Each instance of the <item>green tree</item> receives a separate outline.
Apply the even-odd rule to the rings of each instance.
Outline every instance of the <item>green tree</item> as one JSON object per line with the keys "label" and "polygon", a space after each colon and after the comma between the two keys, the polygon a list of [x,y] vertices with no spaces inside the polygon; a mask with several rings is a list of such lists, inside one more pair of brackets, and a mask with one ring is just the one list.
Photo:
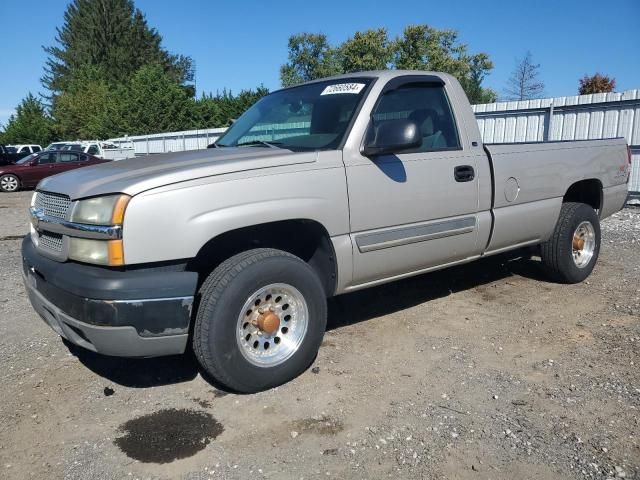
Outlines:
{"label": "green tree", "polygon": [[236,119],[259,99],[269,93],[268,89],[260,85],[257,89],[243,90],[237,95],[234,95],[229,91],[225,89],[221,93],[204,95],[194,104],[198,127],[225,127],[230,125],[232,120]]}
{"label": "green tree", "polygon": [[326,35],[322,34],[300,33],[289,37],[288,44],[288,62],[280,67],[280,76],[282,85],[286,87],[294,85],[315,79],[333,75],[341,72],[341,68],[338,62],[336,50],[329,45]]}
{"label": "green tree", "polygon": [[62,92],[54,99],[52,111],[56,122],[56,130],[59,138],[70,140],[75,139],[99,139],[106,138],[114,134],[117,129],[115,125],[118,119],[116,115],[117,111],[116,103],[118,99],[114,92],[115,88],[109,85],[104,78],[103,69],[97,66],[85,65],[76,70],[70,79],[64,92]]}
{"label": "green tree", "polygon": [[388,37],[387,31],[383,28],[357,32],[342,44],[334,47],[329,43],[325,35],[305,33],[289,37],[289,62],[281,67],[281,80],[283,87],[335,74],[359,71],[391,68],[415,70],[426,70],[446,72],[458,78],[472,103],[486,103],[496,101],[496,92],[482,86],[483,81],[493,68],[493,63],[486,53],[469,53],[467,45],[459,41],[457,30],[440,30],[424,25],[409,25],[404,30],[402,35],[392,41]]}
{"label": "green tree", "polygon": [[3,143],[29,143],[46,145],[53,139],[52,121],[48,114],[42,102],[33,95],[29,93],[16,108],[16,113],[11,115],[4,130],[0,135]]}
{"label": "green tree", "polygon": [[392,59],[393,53],[393,44],[389,41],[386,29],[382,28],[378,29],[372,29],[361,32],[356,32],[353,37],[346,40],[339,48],[342,72],[347,73],[362,71],[387,69]]}
{"label": "green tree", "polygon": [[140,135],[182,130],[196,127],[196,118],[193,106],[194,102],[186,90],[169,75],[165,71],[162,65],[145,65],[136,72],[126,85],[118,87],[114,93],[118,99],[114,109],[117,128],[114,135]]}
{"label": "green tree", "polygon": [[482,82],[486,76],[493,67],[493,63],[489,59],[487,55],[483,53],[479,53],[470,57],[469,62],[469,73],[465,76],[459,79],[464,90],[469,100],[473,104],[492,103],[497,101],[497,92],[490,88],[486,88],[482,87]]}
{"label": "green tree", "polygon": [[440,30],[424,25],[410,25],[405,28],[402,35],[395,40],[394,67],[400,69],[437,71],[451,74],[459,80],[467,95],[472,103],[486,103],[495,101],[497,94],[492,90],[483,88],[482,83],[487,74],[492,70],[493,64],[486,53],[470,54],[467,45],[459,42],[457,30]]}
{"label": "green tree", "polygon": [[96,66],[102,69],[106,82],[116,84],[125,82],[144,65],[151,64],[159,65],[165,74],[179,83],[193,81],[193,63],[189,57],[169,54],[161,45],[162,38],[156,30],[149,27],[143,13],[135,8],[132,0],[73,0],[67,7],[64,16],[64,25],[57,29],[56,45],[44,48],[48,56],[42,81],[53,97],[65,91],[75,75],[76,70],[86,65]]}
{"label": "green tree", "polygon": [[615,79],[599,73],[596,73],[591,76],[586,75],[579,80],[579,95],[599,93],[607,93],[615,91],[616,82]]}

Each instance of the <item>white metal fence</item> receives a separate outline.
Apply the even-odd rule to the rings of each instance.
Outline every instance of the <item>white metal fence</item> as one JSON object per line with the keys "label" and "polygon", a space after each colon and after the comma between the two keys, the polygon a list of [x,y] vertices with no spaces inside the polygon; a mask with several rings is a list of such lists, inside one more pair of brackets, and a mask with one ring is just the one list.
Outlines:
{"label": "white metal fence", "polygon": [[[631,180],[629,186],[631,191],[640,192],[640,88],[619,93],[598,94],[473,105],[484,143],[539,142],[561,140],[595,139],[619,137],[624,137],[631,146],[633,155]],[[133,146],[137,155],[161,153],[200,149],[205,148],[225,132],[224,128],[206,129],[140,136],[122,137],[108,140],[122,146]]]}
{"label": "white metal fence", "polygon": [[142,155],[175,152],[191,150],[205,149],[211,143],[221,136],[226,130],[226,128],[211,128],[204,129],[135,136],[128,136],[109,139],[108,141],[122,147],[134,147],[136,155]]}
{"label": "white metal fence", "polygon": [[598,94],[564,97],[475,105],[473,106],[484,143],[498,143],[593,139],[624,137],[632,149],[632,169],[629,190],[633,192],[640,192],[640,89],[618,93]]}

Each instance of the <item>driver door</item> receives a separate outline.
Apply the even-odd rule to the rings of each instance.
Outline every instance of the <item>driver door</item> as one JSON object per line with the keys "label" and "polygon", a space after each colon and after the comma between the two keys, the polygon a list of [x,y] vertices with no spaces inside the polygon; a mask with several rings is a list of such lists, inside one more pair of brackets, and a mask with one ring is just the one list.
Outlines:
{"label": "driver door", "polygon": [[[359,285],[399,276],[466,259],[476,253],[478,196],[477,162],[480,154],[466,144],[466,139],[460,135],[444,85],[431,83],[418,83],[414,81],[384,92],[373,109],[369,129],[375,128],[383,122],[401,118],[413,119],[420,128],[423,139],[422,145],[414,150],[369,158],[356,154],[345,159],[349,196],[352,244],[354,253],[353,285]],[[469,174],[464,177],[457,174],[462,168]]]}

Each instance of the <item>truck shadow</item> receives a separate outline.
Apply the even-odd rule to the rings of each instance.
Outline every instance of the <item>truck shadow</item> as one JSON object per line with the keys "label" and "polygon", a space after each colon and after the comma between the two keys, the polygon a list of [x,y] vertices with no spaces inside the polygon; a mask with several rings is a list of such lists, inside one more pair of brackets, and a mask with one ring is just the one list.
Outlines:
{"label": "truck shadow", "polygon": [[[332,330],[396,312],[439,298],[445,297],[453,293],[474,288],[516,275],[536,280],[546,280],[538,262],[530,259],[529,251],[520,251],[488,258],[467,264],[417,276],[329,299],[327,331]],[[117,385],[133,388],[144,388],[192,381],[199,373],[206,381],[219,390],[226,390],[201,370],[192,352],[183,355],[148,359],[134,359],[111,357],[96,354],[65,341],[69,350],[86,367],[98,375]]]}
{"label": "truck shadow", "polygon": [[471,289],[516,275],[534,280],[547,281],[539,261],[532,260],[530,250],[526,249],[485,258],[466,264],[428,273],[332,298],[329,303],[327,331],[350,325],[413,307],[417,305],[450,295],[457,292]]}
{"label": "truck shadow", "polygon": [[118,385],[133,388],[143,388],[180,383],[192,380],[197,376],[199,368],[198,364],[192,353],[164,357],[136,359],[106,356],[98,354],[77,346],[63,339],[63,342],[72,354],[86,367],[98,375]]}

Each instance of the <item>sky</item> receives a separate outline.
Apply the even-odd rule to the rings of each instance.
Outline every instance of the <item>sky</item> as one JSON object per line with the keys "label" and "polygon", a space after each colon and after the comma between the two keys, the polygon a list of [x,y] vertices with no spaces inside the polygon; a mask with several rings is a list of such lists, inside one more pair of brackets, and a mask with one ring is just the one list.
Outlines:
{"label": "sky", "polygon": [[[358,30],[385,27],[391,38],[399,35],[407,24],[425,24],[441,29],[456,29],[471,53],[487,52],[496,66],[484,84],[502,94],[517,59],[530,50],[535,62],[541,64],[540,73],[545,86],[545,96],[577,95],[578,78],[598,71],[616,78],[617,92],[640,87],[640,0],[482,0],[411,0],[394,2],[369,0],[280,1],[250,0],[231,1],[201,0],[136,0],[134,4],[145,13],[149,24],[161,33],[165,47],[171,52],[192,56],[196,64],[196,85],[198,93],[230,89],[234,92],[262,84],[270,89],[279,88],[279,66],[287,60],[287,39],[292,34],[302,32],[323,32],[333,44],[342,42]],[[7,28],[0,29],[0,60],[3,66],[0,78],[0,123],[4,123],[27,92],[44,93],[40,81],[46,56],[42,47],[55,44],[56,27],[61,25],[68,0],[0,0],[0,17]]]}

